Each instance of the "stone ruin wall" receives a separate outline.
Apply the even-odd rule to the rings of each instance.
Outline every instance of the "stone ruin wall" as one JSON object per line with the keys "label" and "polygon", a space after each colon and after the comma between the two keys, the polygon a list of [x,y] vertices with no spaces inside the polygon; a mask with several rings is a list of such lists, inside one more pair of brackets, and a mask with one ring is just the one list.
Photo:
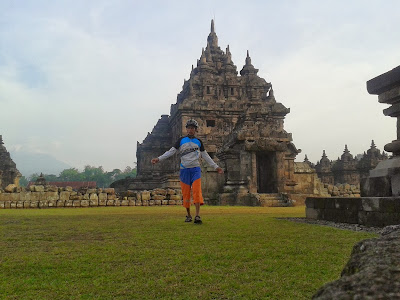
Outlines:
{"label": "stone ruin wall", "polygon": [[128,191],[120,194],[116,194],[114,188],[108,188],[84,189],[74,190],[70,187],[60,188],[53,186],[33,185],[26,189],[12,184],[0,191],[0,209],[21,208],[51,208],[74,207],[128,206],[149,206],[172,205],[182,205],[182,196],[180,190],[166,189],[156,189],[149,191]]}

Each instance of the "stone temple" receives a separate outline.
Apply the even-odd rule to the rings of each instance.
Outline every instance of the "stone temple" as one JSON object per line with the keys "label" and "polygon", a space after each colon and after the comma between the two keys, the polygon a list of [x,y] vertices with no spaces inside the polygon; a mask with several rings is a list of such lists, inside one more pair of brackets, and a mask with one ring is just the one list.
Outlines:
{"label": "stone temple", "polygon": [[202,178],[203,194],[206,201],[224,203],[257,201],[262,193],[274,198],[294,192],[296,183],[294,179],[294,160],[299,151],[292,142],[292,135],[284,130],[284,118],[291,111],[275,99],[272,84],[257,75],[258,71],[253,65],[248,51],[244,65],[238,75],[237,66],[233,63],[229,46],[223,51],[218,44],[218,37],[212,20],[206,48],[203,48],[196,67],[192,67],[189,79],[184,81],[182,91],[178,94],[176,103],[171,105],[170,114],[162,116],[143,142],[137,144],[137,177],[117,181],[111,185],[118,190],[138,190],[159,188],[179,188],[179,157],[176,156],[156,165],[150,163],[151,159],[160,155],[170,148],[179,137],[186,134],[185,125],[188,119],[195,119],[199,124],[198,137],[202,139],[209,154],[225,171],[224,176],[218,174],[204,163],[202,167]]}
{"label": "stone temple", "polygon": [[3,142],[2,135],[0,135],[0,188],[3,189],[8,185],[10,184],[14,184],[19,185],[19,179],[21,176],[20,172],[17,170],[16,165],[12,159],[11,160],[10,154],[5,147]]}

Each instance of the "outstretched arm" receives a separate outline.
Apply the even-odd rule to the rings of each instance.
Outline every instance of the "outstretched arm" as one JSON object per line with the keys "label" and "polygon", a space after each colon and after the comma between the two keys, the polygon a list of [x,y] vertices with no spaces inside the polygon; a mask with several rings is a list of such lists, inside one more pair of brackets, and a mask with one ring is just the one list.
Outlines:
{"label": "outstretched arm", "polygon": [[220,174],[224,173],[223,169],[218,166],[209,155],[206,150],[200,152],[203,159],[205,159],[208,164],[216,169],[219,174]]}
{"label": "outstretched arm", "polygon": [[155,164],[170,157],[176,153],[177,149],[174,147],[171,148],[171,149],[165,152],[165,153],[158,157],[157,158],[153,158],[151,161],[152,164]]}

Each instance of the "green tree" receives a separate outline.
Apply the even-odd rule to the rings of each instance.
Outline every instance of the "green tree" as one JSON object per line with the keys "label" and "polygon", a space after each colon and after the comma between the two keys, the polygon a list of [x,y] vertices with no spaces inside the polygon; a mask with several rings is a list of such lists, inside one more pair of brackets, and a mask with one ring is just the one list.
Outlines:
{"label": "green tree", "polygon": [[19,178],[19,183],[21,187],[26,187],[28,184],[29,183],[27,178],[25,176],[21,176],[20,180]]}
{"label": "green tree", "polygon": [[71,169],[66,169],[61,172],[59,176],[59,180],[62,181],[85,181],[81,173],[75,168],[69,168]]}

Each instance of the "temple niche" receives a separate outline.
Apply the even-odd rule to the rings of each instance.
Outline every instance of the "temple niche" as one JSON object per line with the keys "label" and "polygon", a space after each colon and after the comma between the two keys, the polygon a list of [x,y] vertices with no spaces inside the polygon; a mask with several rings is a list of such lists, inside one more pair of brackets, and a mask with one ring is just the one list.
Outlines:
{"label": "temple niche", "polygon": [[3,142],[2,135],[0,135],[0,188],[4,189],[4,188],[10,184],[14,184],[18,186],[19,186],[19,179],[21,176],[20,172],[17,170],[16,165],[12,159],[11,158],[9,153],[6,149]]}
{"label": "temple niche", "polygon": [[[237,67],[233,62],[229,46],[224,51],[219,47],[213,19],[207,41],[207,46],[203,49],[195,67],[193,65],[188,80],[184,80],[182,91],[178,94],[176,103],[171,105],[170,115],[163,115],[142,143],[137,143],[137,163],[138,177],[117,181],[111,185],[118,190],[135,190],[161,188],[179,188],[179,157],[175,156],[154,166],[150,162],[151,158],[156,157],[168,150],[179,137],[186,134],[185,123],[190,119],[195,119],[199,124],[198,137],[202,139],[209,154],[225,171],[224,176],[220,175],[204,163],[202,167],[202,183],[204,199],[210,203],[221,201],[220,194],[247,194],[246,201],[260,201],[258,194],[271,194],[270,201],[280,199],[280,195],[293,192],[294,183],[294,160],[299,151],[292,142],[292,136],[284,130],[284,118],[291,111],[276,100],[271,84],[257,75],[258,71],[253,65],[248,50],[244,65],[238,74]],[[227,202],[235,202],[237,198],[225,196]]]}

